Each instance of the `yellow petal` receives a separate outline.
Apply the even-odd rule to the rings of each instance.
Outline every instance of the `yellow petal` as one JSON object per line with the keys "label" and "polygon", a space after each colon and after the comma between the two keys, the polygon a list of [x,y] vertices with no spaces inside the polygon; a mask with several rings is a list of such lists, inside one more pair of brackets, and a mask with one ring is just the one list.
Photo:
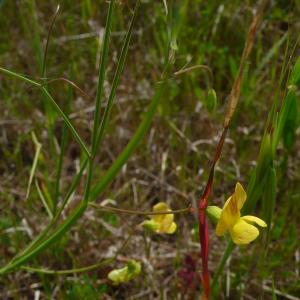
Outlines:
{"label": "yellow petal", "polygon": [[225,203],[223,208],[221,214],[219,221],[216,228],[216,233],[218,236],[222,236],[228,230],[234,226],[234,225],[240,217],[240,213],[237,207],[234,196],[233,194]]}
{"label": "yellow petal", "polygon": [[216,235],[219,236],[223,236],[225,233],[229,228],[227,223],[226,222],[224,216],[223,218],[221,213],[221,216],[217,224],[216,231]]}
{"label": "yellow petal", "polygon": [[233,227],[234,228],[230,229],[230,234],[232,239],[234,243],[239,245],[243,244],[247,244],[251,242],[256,239],[259,234],[259,230],[254,226],[248,223],[244,220],[240,218]]}
{"label": "yellow petal", "polygon": [[236,183],[235,191],[231,197],[225,202],[216,230],[216,234],[219,236],[224,235],[225,232],[233,227],[240,217],[240,211],[245,201],[246,201],[247,195],[245,191],[240,183]]}
{"label": "yellow petal", "polygon": [[267,224],[261,219],[257,217],[249,215],[245,215],[247,216],[243,216],[242,219],[249,223],[254,224],[256,224],[262,227],[267,227]]}
{"label": "yellow petal", "polygon": [[126,265],[126,267],[119,269],[115,269],[109,272],[108,277],[108,278],[116,284],[118,284],[123,282],[127,282],[128,280],[128,268]]}
{"label": "yellow petal", "polygon": [[247,196],[247,195],[244,189],[240,183],[239,182],[236,184],[235,191],[233,197],[234,197],[236,202],[237,208],[240,211],[244,204],[246,200]]}
{"label": "yellow petal", "polygon": [[162,218],[160,222],[157,223],[159,223],[159,227],[158,231],[162,233],[167,232],[167,231],[171,225],[173,221],[174,217],[174,215],[172,214],[164,214],[166,215],[162,215]]}
{"label": "yellow petal", "polygon": [[[153,205],[153,212],[157,212],[155,213],[162,211],[168,211],[169,209],[168,205],[167,204],[163,202],[161,202],[157,203],[154,207]],[[160,215],[155,215],[151,218],[156,222],[158,223],[162,222],[165,216],[164,214]]]}
{"label": "yellow petal", "polygon": [[170,226],[167,230],[166,233],[171,234],[172,234],[176,231],[177,227],[176,223],[174,222],[172,222]]}
{"label": "yellow petal", "polygon": [[165,211],[169,209],[168,205],[164,202],[161,202],[157,203],[157,204],[153,206],[153,211],[156,212]]}

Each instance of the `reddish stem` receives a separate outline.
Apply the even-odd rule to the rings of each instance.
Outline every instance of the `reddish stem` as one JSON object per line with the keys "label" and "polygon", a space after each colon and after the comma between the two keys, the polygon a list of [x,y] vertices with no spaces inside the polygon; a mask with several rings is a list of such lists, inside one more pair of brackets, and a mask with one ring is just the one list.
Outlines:
{"label": "reddish stem", "polygon": [[209,241],[208,225],[206,217],[206,210],[208,203],[208,199],[212,189],[214,174],[215,167],[220,157],[226,136],[228,128],[224,128],[218,144],[216,150],[213,163],[210,172],[208,180],[203,194],[199,200],[198,205],[199,234],[201,249],[202,271],[202,283],[206,299],[209,299],[210,293],[210,278],[208,266]]}

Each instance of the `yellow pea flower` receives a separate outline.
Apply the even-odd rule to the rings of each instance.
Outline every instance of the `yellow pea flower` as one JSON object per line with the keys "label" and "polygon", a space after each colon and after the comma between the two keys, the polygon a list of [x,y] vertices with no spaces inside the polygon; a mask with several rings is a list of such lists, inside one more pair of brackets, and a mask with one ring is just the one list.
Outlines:
{"label": "yellow pea flower", "polygon": [[[173,234],[176,230],[177,226],[175,222],[173,221],[174,219],[174,214],[157,214],[152,216],[151,220],[147,220],[143,222],[143,226],[148,229],[154,232],[158,233],[162,233]],[[160,212],[166,211],[170,211],[170,209],[167,204],[163,202],[160,202],[153,206],[153,212],[157,213]]]}
{"label": "yellow pea flower", "polygon": [[117,285],[121,283],[126,283],[139,275],[141,271],[141,263],[134,260],[131,260],[127,262],[127,266],[124,267],[119,269],[115,269],[109,272],[108,277],[113,283]]}
{"label": "yellow pea flower", "polygon": [[251,224],[255,224],[262,227],[267,227],[267,224],[263,220],[259,218],[254,216],[248,215],[241,217],[240,211],[246,201],[247,195],[241,184],[237,182],[234,192],[225,203],[223,208],[216,228],[216,232],[217,236],[223,236],[228,230],[234,243],[239,245],[246,244],[251,242],[257,238],[259,234],[259,230]]}

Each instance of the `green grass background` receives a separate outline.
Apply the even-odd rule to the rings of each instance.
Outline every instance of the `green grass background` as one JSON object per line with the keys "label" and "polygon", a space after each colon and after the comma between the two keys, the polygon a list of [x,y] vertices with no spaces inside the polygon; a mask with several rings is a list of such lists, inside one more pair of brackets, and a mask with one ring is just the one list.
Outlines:
{"label": "green grass background", "polygon": [[[195,206],[206,182],[215,147],[222,129],[225,104],[236,74],[253,11],[257,3],[253,1],[166,1],[169,15],[162,1],[142,1],[133,30],[127,58],[106,132],[96,157],[92,183],[97,184],[129,140],[145,113],[161,75],[170,37],[178,34],[173,72],[197,65],[206,65],[177,76],[171,75],[149,132],[114,181],[96,201],[100,203],[106,199],[116,200],[119,208],[150,210],[157,201],[167,201],[173,209],[183,208],[189,200]],[[65,133],[64,122],[39,91],[26,83],[0,74],[0,262],[2,267],[48,225],[49,218],[34,182],[27,200],[27,186],[36,150],[30,133],[34,132],[42,146],[35,175],[46,201],[61,201],[84,158],[84,154],[71,134]],[[192,257],[200,270],[199,247],[195,232],[197,221],[193,214],[176,215],[178,230],[174,236],[149,236],[139,232],[132,239],[120,258],[116,262],[89,272],[65,275],[47,275],[18,270],[0,277],[0,297],[4,299],[31,299],[40,292],[40,299],[188,299],[202,290],[198,283],[186,292],[177,272],[183,268],[186,255]],[[274,101],[282,102],[287,92],[288,75],[300,53],[298,44],[300,1],[272,1],[265,15],[248,62],[241,91],[241,98],[226,140],[221,160],[217,167],[211,203],[221,206],[231,193],[237,180],[247,187],[258,160],[260,147],[268,116]],[[296,299],[300,296],[299,263],[299,233],[300,167],[299,120],[297,113],[299,100],[291,109],[276,154],[272,159],[272,167],[276,169],[276,201],[267,250],[264,236],[249,246],[235,249],[218,284],[218,299]],[[50,83],[48,88],[52,96],[68,115],[82,139],[88,143],[92,137],[100,49],[108,6],[106,1],[75,1],[63,0],[54,26],[49,45],[46,72],[48,78],[64,77],[73,81],[91,97],[85,97],[62,82]],[[95,263],[112,255],[125,240],[131,228],[145,218],[94,210],[89,207],[80,221],[56,243],[41,253],[30,262],[31,266],[60,270],[76,268]],[[37,81],[41,76],[46,39],[57,2],[24,0],[20,1],[1,0],[0,5],[0,67],[24,74]],[[104,85],[104,106],[108,98],[121,47],[134,7],[134,1],[117,1],[113,21],[108,63]],[[141,276],[127,285],[115,287],[106,279],[107,271],[121,265],[126,257],[143,261],[143,271]],[[210,268],[212,277],[226,248],[225,240],[215,238],[211,224]],[[59,192],[55,189],[59,151],[62,141],[65,145]],[[84,194],[84,179],[62,215],[67,215]],[[265,208],[262,193],[256,206],[256,215],[262,217]],[[217,93],[217,101],[213,104],[207,94],[212,87]]]}

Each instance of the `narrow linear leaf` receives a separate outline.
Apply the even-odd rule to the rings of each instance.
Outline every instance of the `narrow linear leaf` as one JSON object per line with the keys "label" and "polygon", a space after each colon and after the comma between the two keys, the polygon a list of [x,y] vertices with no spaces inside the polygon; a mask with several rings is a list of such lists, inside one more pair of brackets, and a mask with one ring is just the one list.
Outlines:
{"label": "narrow linear leaf", "polygon": [[297,100],[297,98],[295,88],[291,88],[288,92],[288,93],[283,102],[283,103],[282,107],[278,116],[278,123],[275,130],[274,137],[273,148],[276,149],[280,140],[282,136],[285,125],[289,115],[293,106],[293,105]]}
{"label": "narrow linear leaf", "polygon": [[290,78],[290,82],[291,84],[299,86],[300,84],[300,57],[298,57],[292,71]]}
{"label": "narrow linear leaf", "polygon": [[39,185],[37,180],[35,180],[35,185],[40,198],[51,220],[52,218],[53,220],[53,215],[52,210],[48,202],[47,198],[44,194],[42,190]]}
{"label": "narrow linear leaf", "polygon": [[28,183],[26,195],[25,199],[27,200],[29,196],[30,192],[31,185],[33,180],[34,176],[37,166],[40,153],[42,145],[41,145],[37,139],[33,131],[32,133],[32,139],[35,146],[35,154],[33,162],[30,173],[30,175]]}
{"label": "narrow linear leaf", "polygon": [[266,248],[267,250],[270,238],[271,227],[273,216],[275,206],[276,198],[276,185],[277,187],[276,171],[274,167],[270,167],[268,171],[266,182],[262,199],[262,207],[263,217],[267,224],[267,231]]}
{"label": "narrow linear leaf", "polygon": [[122,71],[123,71],[128,51],[130,41],[133,29],[133,27],[137,14],[138,9],[140,4],[140,0],[137,0],[133,15],[131,21],[131,22],[124,41],[117,67],[114,77],[111,90],[106,107],[105,108],[104,114],[100,124],[99,129],[97,133],[93,155],[96,153],[101,142],[104,132],[105,129],[107,125],[113,104],[117,88],[118,87]]}
{"label": "narrow linear leaf", "polygon": [[98,128],[99,127],[100,111],[102,101],[102,97],[105,78],[105,70],[106,70],[109,51],[109,44],[111,32],[113,18],[113,14],[115,6],[115,0],[111,0],[113,1],[110,1],[109,9],[107,17],[105,29],[104,38],[101,54],[101,58],[99,70],[99,75],[97,89],[96,103],[95,107],[94,124],[93,132],[92,147],[92,152],[95,153],[96,140]]}
{"label": "narrow linear leaf", "polygon": [[23,75],[6,69],[2,67],[0,67],[0,71],[4,73],[5,74],[20,80],[30,84],[36,87],[41,87],[41,84],[30,79]]}

